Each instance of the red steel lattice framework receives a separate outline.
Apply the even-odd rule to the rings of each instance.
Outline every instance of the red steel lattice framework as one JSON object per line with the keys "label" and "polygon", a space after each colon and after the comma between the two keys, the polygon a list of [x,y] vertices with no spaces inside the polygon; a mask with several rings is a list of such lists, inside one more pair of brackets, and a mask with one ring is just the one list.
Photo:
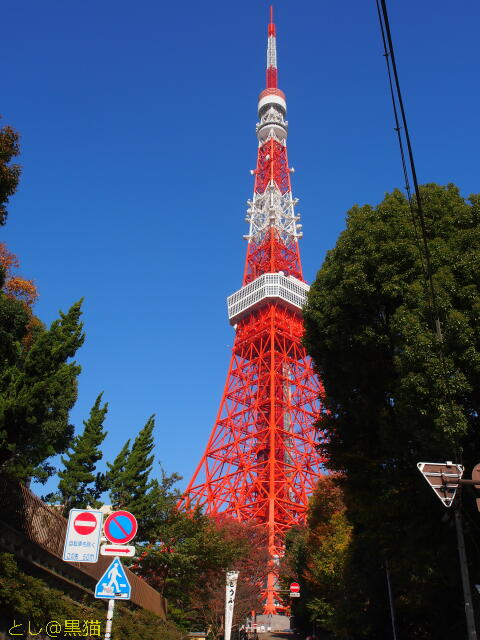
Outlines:
{"label": "red steel lattice framework", "polygon": [[228,298],[229,317],[236,330],[230,365],[218,415],[204,454],[182,498],[181,507],[188,509],[200,506],[209,514],[227,514],[244,521],[253,521],[267,528],[269,563],[263,588],[264,613],[282,613],[286,606],[277,589],[277,561],[283,554],[285,532],[293,526],[304,522],[308,500],[322,472],[322,459],[317,448],[319,435],[313,425],[320,412],[321,385],[302,344],[303,327],[301,310],[308,288],[303,279],[298,243],[301,234],[295,209],[296,201],[292,196],[286,144],[287,131],[285,95],[277,87],[276,40],[275,26],[271,15],[268,27],[267,88],[260,94],[257,133],[259,143],[253,200],[249,201],[248,218],[250,229],[242,288]]}

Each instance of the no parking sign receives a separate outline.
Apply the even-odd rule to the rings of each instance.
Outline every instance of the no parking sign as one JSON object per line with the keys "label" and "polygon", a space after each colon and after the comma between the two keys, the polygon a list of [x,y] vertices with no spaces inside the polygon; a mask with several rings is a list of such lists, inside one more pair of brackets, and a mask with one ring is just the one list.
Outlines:
{"label": "no parking sign", "polygon": [[106,538],[111,542],[117,544],[126,544],[132,540],[135,536],[138,528],[137,521],[134,515],[127,511],[120,510],[113,513],[108,516],[104,524],[104,533]]}

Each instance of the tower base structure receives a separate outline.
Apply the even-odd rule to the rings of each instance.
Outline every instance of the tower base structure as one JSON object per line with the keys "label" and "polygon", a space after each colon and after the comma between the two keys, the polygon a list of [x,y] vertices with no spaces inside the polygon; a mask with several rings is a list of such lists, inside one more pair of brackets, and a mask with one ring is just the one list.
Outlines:
{"label": "tower base structure", "polygon": [[225,388],[216,422],[205,452],[183,497],[182,505],[188,509],[201,506],[206,514],[215,515],[222,513],[244,521],[256,522],[266,530],[269,560],[262,592],[265,614],[278,614],[288,606],[278,592],[278,563],[284,552],[285,533],[293,526],[304,524],[309,496],[313,491],[321,474],[321,458],[317,448],[319,435],[313,425],[319,414],[319,398],[321,387],[302,344],[303,327],[301,314],[287,307],[282,300],[277,299],[250,313],[239,321]]}

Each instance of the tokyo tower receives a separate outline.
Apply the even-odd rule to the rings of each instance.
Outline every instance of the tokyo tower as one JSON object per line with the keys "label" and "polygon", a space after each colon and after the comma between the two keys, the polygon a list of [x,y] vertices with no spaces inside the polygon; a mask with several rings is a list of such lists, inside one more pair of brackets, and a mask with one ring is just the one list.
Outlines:
{"label": "tokyo tower", "polygon": [[269,564],[262,593],[265,614],[281,613],[287,608],[276,587],[278,559],[283,555],[285,533],[290,527],[304,523],[308,500],[322,472],[322,459],[316,447],[318,435],[313,425],[321,410],[319,398],[321,385],[301,342],[303,333],[302,310],[309,287],[303,279],[298,242],[302,235],[295,208],[297,201],[292,195],[286,143],[287,130],[285,94],[278,88],[276,29],[270,8],[267,55],[266,88],[259,96],[257,134],[258,150],[253,197],[248,203],[247,218],[249,231],[245,238],[248,242],[242,287],[227,298],[228,317],[236,333],[226,382],[217,417],[204,454],[182,498],[180,506],[185,509],[200,507],[209,515],[226,514],[244,521],[254,521],[267,530]]}

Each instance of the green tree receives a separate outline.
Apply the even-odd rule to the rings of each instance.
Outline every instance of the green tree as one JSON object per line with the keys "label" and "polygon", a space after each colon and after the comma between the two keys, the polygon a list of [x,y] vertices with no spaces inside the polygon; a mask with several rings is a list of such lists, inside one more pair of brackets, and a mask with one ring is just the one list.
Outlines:
{"label": "green tree", "polygon": [[[19,567],[13,555],[5,553],[0,553],[0,569],[2,577],[0,584],[0,628],[7,630],[13,623],[14,616],[18,625],[20,623],[28,628],[29,621],[33,628],[44,627],[47,620],[78,617],[76,618],[85,618],[85,613],[89,614],[93,611],[67,600],[62,592],[57,589],[49,589],[42,580],[26,574]],[[95,614],[100,613],[100,607],[96,608]]]}
{"label": "green tree", "polygon": [[108,470],[106,476],[106,483],[109,493],[111,505],[115,508],[123,509],[129,500],[129,489],[124,482],[126,465],[130,451],[130,441],[128,439],[112,463],[107,463]]}
{"label": "green tree", "polygon": [[[335,248],[329,252],[310,292],[304,316],[306,329],[305,343],[325,387],[323,402],[327,411],[318,425],[327,434],[325,449],[331,468],[341,472],[348,519],[354,528],[349,567],[349,603],[354,621],[351,638],[381,637],[389,623],[383,566],[385,559],[389,561],[401,635],[411,638],[433,638],[446,634],[465,635],[463,606],[453,530],[449,524],[441,524],[442,507],[416,469],[418,460],[456,460],[471,468],[477,461],[480,444],[480,280],[480,196],[475,195],[464,201],[455,185],[442,186],[431,184],[421,187],[435,288],[444,337],[441,346],[432,327],[432,312],[418,235],[407,201],[399,190],[387,195],[378,206],[354,206],[348,213],[346,230],[341,234]],[[477,552],[470,554],[472,577],[478,581],[480,568]],[[472,501],[465,498],[463,508],[475,518]]]}
{"label": "green tree", "polygon": [[107,402],[101,407],[102,395],[100,393],[91,409],[89,419],[84,422],[84,432],[74,439],[66,458],[61,458],[65,468],[57,474],[59,475],[58,494],[48,497],[59,501],[63,506],[63,514],[67,516],[71,508],[78,508],[97,507],[101,505],[99,499],[104,490],[105,479],[103,474],[95,472],[98,461],[102,459],[101,445],[106,436],[103,425],[108,409]]}
{"label": "green tree", "polygon": [[260,605],[258,585],[265,579],[265,572],[268,562],[265,540],[265,530],[254,523],[241,523],[234,519],[222,517],[210,518],[197,511],[190,514],[179,512],[173,504],[166,503],[155,532],[155,542],[145,546],[136,563],[135,570],[167,598],[169,605],[169,614],[176,623],[186,628],[194,626],[210,630],[210,637],[217,637],[222,630],[225,601],[225,578],[227,569],[239,570],[237,588],[234,624],[244,620],[245,616]]}
{"label": "green tree", "polygon": [[155,425],[154,416],[150,416],[145,425],[139,432],[133,443],[126,462],[123,477],[124,486],[128,488],[129,496],[127,504],[121,505],[114,505],[122,508],[126,508],[136,514],[140,522],[150,518],[155,497],[154,493],[155,483],[150,477],[152,471],[154,458],[153,451],[154,447],[153,430]]}
{"label": "green tree", "polygon": [[[65,451],[72,437],[72,427],[68,421],[68,414],[76,399],[77,379],[80,369],[72,359],[84,340],[80,318],[80,302],[76,304],[47,330],[33,314],[31,308],[38,296],[34,282],[16,275],[13,270],[18,267],[18,259],[0,242],[0,474],[24,480],[32,476],[44,481],[54,470],[47,460],[52,456]],[[0,129],[0,226],[5,224],[7,217],[6,204],[17,189],[20,173],[19,165],[10,163],[19,153],[19,134],[7,126]]]}
{"label": "green tree", "polygon": [[154,443],[153,432],[155,424],[154,416],[152,415],[138,434],[130,448],[130,441],[126,442],[124,446],[112,464],[108,463],[108,468],[106,484],[108,488],[112,507],[116,509],[124,509],[133,513],[137,519],[139,527],[138,540],[142,542],[150,540],[158,518],[159,505],[162,501],[167,487],[178,478],[175,474],[170,477],[164,476],[161,483],[151,477],[154,459]]}
{"label": "green tree", "polygon": [[[14,631],[26,637],[29,626],[34,630],[45,629],[45,623],[51,620],[56,620],[65,628],[65,620],[100,620],[102,631],[105,626],[105,606],[87,595],[82,602],[75,602],[72,597],[78,597],[71,593],[67,595],[60,590],[51,588],[41,579],[28,575],[22,571],[11,554],[3,553],[0,556],[0,574],[3,578],[0,582],[0,632],[8,632],[14,621],[20,626]],[[157,616],[145,610],[128,608],[128,602],[116,602],[113,631],[118,638],[133,638],[138,637],[144,640],[181,640],[182,634],[171,622],[162,620]]]}
{"label": "green tree", "polygon": [[[2,337],[0,351],[2,358],[0,362],[0,472],[21,479],[34,476],[43,481],[54,472],[48,462],[49,458],[66,450],[71,440],[73,428],[69,423],[69,412],[77,399],[77,377],[81,369],[72,359],[84,340],[81,321],[81,302],[75,303],[66,314],[60,312],[60,318],[54,321],[48,330],[39,324],[31,330],[31,316],[25,304],[0,291],[0,333]],[[25,340],[30,331],[29,341]]]}
{"label": "green tree", "polygon": [[14,366],[23,359],[22,358],[24,351],[22,343],[27,334],[27,328],[30,317],[27,308],[20,302],[5,294],[2,289],[5,281],[5,269],[0,266],[0,368],[1,373]]}
{"label": "green tree", "polygon": [[211,519],[198,511],[189,514],[181,512],[176,508],[181,494],[175,486],[180,477],[176,474],[168,475],[162,471],[160,479],[151,479],[153,464],[153,435],[154,421],[152,416],[137,436],[132,446],[128,440],[113,462],[108,464],[107,480],[113,508],[130,510],[139,521],[139,534],[137,538],[137,554],[131,568],[168,598],[170,616],[178,624],[186,628],[195,625],[210,629],[214,636],[220,632],[224,607],[225,571],[229,568],[239,569],[242,575],[238,588],[237,615],[242,616],[258,604],[258,584],[267,565],[266,548],[263,529],[221,518]]}
{"label": "green tree", "polygon": [[335,634],[336,638],[348,639],[348,605],[345,588],[346,582],[346,570],[352,535],[352,528],[347,520],[342,491],[332,476],[324,476],[319,482],[317,487],[309,502],[307,525],[290,530],[287,535],[285,556],[283,560],[281,573],[285,588],[292,581],[300,581],[302,598],[292,601],[292,612],[297,626],[309,633],[314,622],[317,628]]}
{"label": "green tree", "polygon": [[21,170],[19,164],[11,164],[11,160],[15,157],[19,155],[19,134],[9,126],[5,126],[0,129],[0,226],[5,225],[8,213],[6,207],[10,197],[16,191]]}

